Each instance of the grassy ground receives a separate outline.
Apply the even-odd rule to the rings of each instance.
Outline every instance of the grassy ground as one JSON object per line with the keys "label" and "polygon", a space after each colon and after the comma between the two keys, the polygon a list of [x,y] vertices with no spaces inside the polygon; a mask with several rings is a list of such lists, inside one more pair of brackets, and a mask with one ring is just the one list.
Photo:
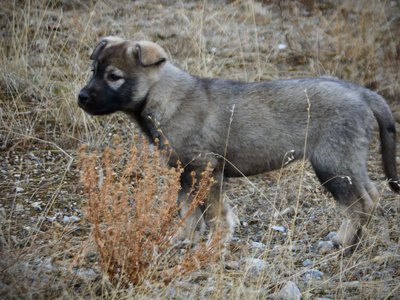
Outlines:
{"label": "grassy ground", "polygon": [[381,203],[386,212],[385,217],[373,219],[361,248],[352,255],[344,257],[339,250],[325,254],[318,247],[319,242],[340,225],[342,216],[329,196],[325,194],[308,165],[300,163],[289,165],[286,169],[250,178],[229,180],[227,196],[234,207],[240,223],[224,262],[205,266],[169,281],[144,280],[137,286],[111,285],[106,275],[101,272],[96,248],[90,237],[90,227],[84,216],[85,199],[79,179],[77,153],[79,144],[88,143],[92,149],[102,149],[117,132],[128,145],[135,127],[123,114],[92,119],[76,106],[76,95],[89,76],[89,54],[100,37],[113,34],[136,40],[147,39],[157,42],[168,51],[174,63],[196,75],[252,81],[308,76],[331,75],[358,83],[377,91],[387,99],[398,122],[400,122],[400,7],[399,1],[152,1],[56,1],[32,0],[28,1],[3,1],[0,10],[0,270],[0,298],[103,298],[118,299],[133,298],[272,298],[288,280],[296,283],[305,299],[327,298],[334,299],[400,299],[400,250],[399,197],[389,191],[383,179],[377,141],[372,144],[369,165],[371,176],[381,192]]}

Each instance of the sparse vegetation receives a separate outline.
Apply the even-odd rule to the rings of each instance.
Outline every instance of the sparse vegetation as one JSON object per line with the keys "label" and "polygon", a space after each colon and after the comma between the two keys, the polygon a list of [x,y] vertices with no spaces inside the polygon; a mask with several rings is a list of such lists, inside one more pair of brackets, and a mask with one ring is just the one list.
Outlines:
{"label": "sparse vegetation", "polygon": [[[114,149],[107,147],[103,152],[101,159],[101,165],[97,163],[98,158],[96,152],[87,154],[85,146],[81,149],[79,157],[83,170],[82,179],[88,203],[86,213],[88,220],[93,227],[92,234],[99,253],[99,261],[102,268],[109,276],[112,282],[137,285],[146,280],[158,280],[162,282],[169,282],[183,274],[200,268],[206,264],[211,265],[216,261],[223,247],[222,242],[217,236],[211,241],[198,243],[195,250],[189,245],[181,248],[174,246],[172,239],[183,225],[185,220],[199,205],[203,203],[213,181],[210,169],[205,170],[200,179],[197,190],[193,185],[191,206],[183,216],[179,217],[178,193],[180,189],[180,176],[183,170],[181,167],[176,168],[169,168],[159,154],[157,147],[151,152],[145,139],[140,140],[141,148],[133,143],[130,149],[129,159],[125,160],[124,150],[116,137],[114,141]],[[185,251],[185,255],[178,255],[181,250]],[[137,137],[134,142],[138,141]]]}
{"label": "sparse vegetation", "polygon": [[[289,280],[296,283],[305,299],[324,297],[334,299],[400,299],[400,204],[399,197],[390,192],[382,178],[378,144],[371,145],[369,170],[381,193],[381,203],[386,213],[384,218],[373,218],[360,248],[352,256],[343,256],[340,249],[326,254],[318,246],[328,233],[338,228],[342,217],[331,199],[325,194],[307,164],[290,164],[285,169],[252,178],[230,179],[226,196],[233,205],[240,222],[224,260],[218,261],[218,253],[204,243],[197,248],[170,246],[167,240],[180,224],[176,214],[177,180],[180,170],[165,168],[156,151],[151,152],[145,143],[131,138],[136,129],[126,116],[118,115],[100,118],[89,117],[76,106],[76,96],[89,74],[89,53],[100,37],[113,34],[136,40],[147,39],[157,42],[170,52],[173,62],[194,74],[250,81],[292,77],[329,75],[352,81],[376,90],[388,100],[396,118],[400,123],[400,4],[396,1],[246,1],[117,1],[2,1],[0,11],[0,296],[5,299],[94,298],[120,299],[141,298],[272,298]],[[78,149],[81,144],[89,144],[78,163]],[[98,186],[99,169],[104,169],[103,185]],[[111,137],[116,133],[123,137],[117,141]],[[141,202],[145,213],[137,213]],[[117,248],[121,243],[133,248]],[[83,184],[79,167],[83,167]]]}

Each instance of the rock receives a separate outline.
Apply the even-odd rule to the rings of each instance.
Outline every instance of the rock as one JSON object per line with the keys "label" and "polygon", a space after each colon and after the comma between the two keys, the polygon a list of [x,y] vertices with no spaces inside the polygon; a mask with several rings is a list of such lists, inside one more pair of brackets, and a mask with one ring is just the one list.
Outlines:
{"label": "rock", "polygon": [[240,269],[240,265],[238,261],[228,261],[224,263],[225,269],[230,270],[238,270]]}
{"label": "rock", "polygon": [[271,227],[273,230],[278,231],[283,233],[286,232],[286,228],[283,226],[279,226],[275,225]]}
{"label": "rock", "polygon": [[67,223],[72,222],[72,223],[80,221],[80,218],[76,216],[70,216],[72,217],[64,216],[62,220],[63,223]]}
{"label": "rock", "polygon": [[288,281],[282,288],[278,294],[277,297],[277,299],[286,300],[300,300],[301,298],[301,293],[299,289],[295,283],[291,281]]}
{"label": "rock", "polygon": [[99,276],[99,275],[94,269],[88,268],[80,268],[78,269],[74,269],[74,274],[84,280],[88,281],[92,281],[96,280]]}
{"label": "rock", "polygon": [[292,206],[290,206],[288,207],[282,211],[280,213],[279,211],[275,212],[273,216],[275,217],[273,218],[285,217],[285,216],[289,217],[293,216],[295,212],[295,208]]}
{"label": "rock", "polygon": [[18,203],[15,205],[15,211],[23,211],[24,210],[24,206],[22,204]]}
{"label": "rock", "polygon": [[264,250],[266,249],[266,245],[260,242],[256,242],[252,241],[250,247],[251,249]]}
{"label": "rock", "polygon": [[302,248],[294,244],[290,245],[275,245],[272,250],[272,254],[276,254],[274,255],[287,251],[296,252],[301,250]]}
{"label": "rock", "polygon": [[56,220],[57,216],[56,215],[52,217],[48,216],[46,216],[46,220],[50,222],[54,222]]}
{"label": "rock", "polygon": [[15,192],[17,193],[21,193],[24,192],[24,188],[18,186],[15,188]]}
{"label": "rock", "polygon": [[331,252],[334,248],[335,247],[332,241],[328,240],[330,241],[320,241],[318,244],[317,249],[318,253],[323,255]]}
{"label": "rock", "polygon": [[331,240],[337,235],[337,232],[335,231],[333,231],[329,233],[326,237],[326,239]]}
{"label": "rock", "polygon": [[240,268],[244,271],[248,272],[254,275],[258,275],[263,272],[267,271],[269,266],[267,262],[261,259],[255,258],[246,258],[240,261]]}
{"label": "rock", "polygon": [[4,207],[0,207],[0,221],[2,219],[6,219],[6,212]]}
{"label": "rock", "polygon": [[38,202],[34,202],[31,204],[31,208],[32,206],[35,210],[39,211],[42,211],[41,204],[43,202],[39,201],[36,201]]}
{"label": "rock", "polygon": [[322,280],[324,273],[317,269],[311,269],[307,271],[306,271],[303,277],[306,281],[315,280]]}
{"label": "rock", "polygon": [[95,262],[97,260],[98,256],[97,252],[92,251],[88,251],[85,255],[85,258],[87,262]]}
{"label": "rock", "polygon": [[308,259],[304,260],[302,264],[304,267],[308,267],[313,265],[313,261],[311,259]]}

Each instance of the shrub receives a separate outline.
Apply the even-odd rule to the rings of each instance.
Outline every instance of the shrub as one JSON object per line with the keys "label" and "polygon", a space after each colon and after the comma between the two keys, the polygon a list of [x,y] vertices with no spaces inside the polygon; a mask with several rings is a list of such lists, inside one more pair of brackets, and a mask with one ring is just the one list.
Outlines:
{"label": "shrub", "polygon": [[117,282],[138,284],[145,280],[158,279],[168,282],[179,276],[202,267],[218,259],[221,246],[219,235],[215,234],[213,239],[207,243],[203,240],[193,249],[188,244],[184,250],[172,244],[172,238],[184,224],[184,220],[203,202],[213,182],[212,171],[209,166],[202,174],[196,188],[192,187],[191,193],[194,199],[188,212],[182,218],[178,218],[179,206],[176,200],[180,189],[180,176],[183,171],[182,165],[172,169],[166,165],[164,157],[169,154],[165,151],[161,157],[156,145],[153,150],[145,139],[135,136],[128,152],[124,150],[119,136],[114,139],[112,148],[107,146],[100,157],[95,151],[90,152],[87,146],[82,146],[79,152],[79,162],[82,172],[81,178],[87,199],[86,215],[88,220],[92,225],[92,236],[97,246],[99,254],[101,267],[109,276],[112,282]]}

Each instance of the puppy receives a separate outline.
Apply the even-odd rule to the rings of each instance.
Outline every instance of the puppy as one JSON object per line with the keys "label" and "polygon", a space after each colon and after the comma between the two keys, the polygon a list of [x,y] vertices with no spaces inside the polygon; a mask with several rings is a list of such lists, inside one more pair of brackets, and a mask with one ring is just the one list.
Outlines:
{"label": "puppy", "polygon": [[211,163],[216,181],[204,206],[198,210],[186,224],[186,235],[203,228],[205,224],[212,227],[221,226],[228,237],[232,234],[234,222],[228,205],[223,198],[222,177],[247,176],[281,168],[290,159],[308,159],[321,183],[346,210],[348,216],[334,238],[334,242],[346,247],[356,244],[360,236],[362,225],[367,223],[379,200],[379,193],[367,174],[366,162],[368,149],[375,122],[379,125],[383,167],[391,189],[399,194],[400,190],[396,166],[396,135],[395,124],[390,108],[381,96],[361,86],[329,77],[293,79],[247,83],[229,80],[201,78],[189,74],[170,63],[166,52],[157,44],[146,41],[134,42],[115,37],[105,37],[97,46],[90,57],[93,62],[93,74],[86,86],[79,92],[78,105],[91,115],[102,115],[122,111],[130,116],[151,141],[159,140],[162,148],[167,146],[166,139],[174,154],[169,160],[170,166],[175,166],[178,159],[185,167],[181,179],[182,189],[179,196],[184,211],[189,205],[191,200],[187,195],[192,185],[192,170],[199,174]]}

